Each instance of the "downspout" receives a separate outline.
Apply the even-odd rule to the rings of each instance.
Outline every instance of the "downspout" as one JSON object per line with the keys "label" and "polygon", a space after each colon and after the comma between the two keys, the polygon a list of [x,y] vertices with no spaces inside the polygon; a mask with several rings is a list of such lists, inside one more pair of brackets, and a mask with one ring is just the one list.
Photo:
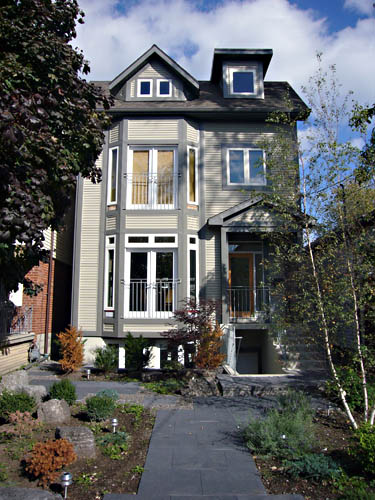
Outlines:
{"label": "downspout", "polygon": [[55,234],[53,230],[51,230],[51,245],[49,257],[48,281],[47,284],[47,294],[46,315],[45,326],[44,349],[44,354],[48,354],[48,343],[49,345],[48,339],[49,329],[50,315],[50,311],[52,296],[51,298],[52,278],[53,259],[54,247],[54,236]]}

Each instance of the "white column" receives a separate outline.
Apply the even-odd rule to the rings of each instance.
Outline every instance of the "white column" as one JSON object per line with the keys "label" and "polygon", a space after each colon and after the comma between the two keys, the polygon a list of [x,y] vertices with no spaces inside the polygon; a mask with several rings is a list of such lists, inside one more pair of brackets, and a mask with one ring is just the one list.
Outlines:
{"label": "white column", "polygon": [[156,345],[154,347],[153,345],[150,349],[151,354],[150,359],[148,366],[149,368],[160,369],[160,346]]}
{"label": "white column", "polygon": [[125,367],[125,347],[120,345],[119,348],[119,355],[118,368],[120,369],[124,369]]}

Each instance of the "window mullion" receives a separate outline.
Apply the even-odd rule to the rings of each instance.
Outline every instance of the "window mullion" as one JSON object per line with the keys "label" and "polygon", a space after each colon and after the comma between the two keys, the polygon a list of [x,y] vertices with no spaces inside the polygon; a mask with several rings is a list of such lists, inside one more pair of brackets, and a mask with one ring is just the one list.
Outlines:
{"label": "window mullion", "polygon": [[250,165],[249,163],[250,159],[249,150],[247,149],[245,149],[243,159],[244,157],[244,183],[246,184],[250,184]]}

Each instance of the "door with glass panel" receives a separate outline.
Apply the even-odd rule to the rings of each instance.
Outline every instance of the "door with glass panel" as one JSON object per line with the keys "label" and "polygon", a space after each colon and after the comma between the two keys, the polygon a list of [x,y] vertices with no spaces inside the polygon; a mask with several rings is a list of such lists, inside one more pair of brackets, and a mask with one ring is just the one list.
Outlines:
{"label": "door with glass panel", "polygon": [[175,193],[176,189],[175,182],[175,149],[171,148],[159,148],[130,149],[129,157],[130,165],[128,175],[128,208],[151,209],[163,209],[174,208],[175,204]]}
{"label": "door with glass panel", "polygon": [[140,318],[166,318],[171,316],[174,310],[176,291],[176,281],[174,275],[176,267],[175,264],[175,250],[158,250],[136,251],[126,251],[126,274],[125,283],[126,287],[125,296],[125,313],[126,317]]}

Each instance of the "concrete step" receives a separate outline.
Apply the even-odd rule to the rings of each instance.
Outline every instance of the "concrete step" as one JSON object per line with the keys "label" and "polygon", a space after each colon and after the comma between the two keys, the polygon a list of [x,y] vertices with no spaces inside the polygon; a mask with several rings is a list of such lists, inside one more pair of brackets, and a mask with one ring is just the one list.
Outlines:
{"label": "concrete step", "polygon": [[150,497],[149,495],[117,494],[105,494],[102,500],[304,500],[304,497],[300,495],[288,494],[275,495],[261,494],[247,494],[243,495],[239,494],[235,494],[201,495],[172,495],[154,496]]}

